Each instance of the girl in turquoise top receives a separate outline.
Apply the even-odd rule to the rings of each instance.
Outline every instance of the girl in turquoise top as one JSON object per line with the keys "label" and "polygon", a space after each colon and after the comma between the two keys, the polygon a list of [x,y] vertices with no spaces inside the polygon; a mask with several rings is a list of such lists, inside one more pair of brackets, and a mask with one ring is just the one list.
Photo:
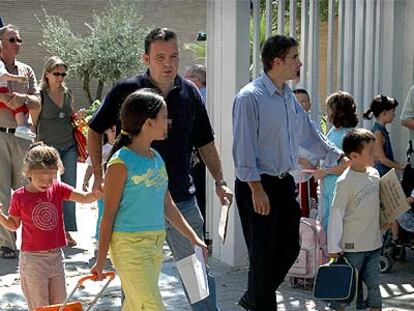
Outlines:
{"label": "girl in turquoise top", "polygon": [[97,274],[98,279],[102,279],[102,272],[108,250],[110,250],[111,259],[120,277],[125,295],[125,300],[123,306],[124,311],[142,310],[155,311],[164,310],[158,286],[158,279],[163,258],[162,247],[165,239],[164,216],[185,236],[195,245],[202,247],[206,257],[207,253],[206,246],[189,225],[176,207],[167,189],[168,179],[164,162],[158,153],[151,146],[152,141],[165,139],[168,130],[167,107],[163,98],[149,89],[142,89],[129,95],[124,102],[121,109],[121,118],[122,128],[120,136],[114,146],[111,159],[108,163],[104,189],[104,211],[100,228],[97,260],[91,272]]}
{"label": "girl in turquoise top", "polygon": [[[326,101],[328,120],[332,125],[332,127],[326,137],[339,148],[342,150],[342,141],[345,134],[354,128],[358,122],[358,117],[356,111],[356,105],[352,96],[348,92],[339,91],[329,96]],[[325,231],[327,230],[330,208],[332,203],[334,190],[337,177],[346,169],[347,165],[340,165],[324,169],[319,171],[317,178],[323,178],[322,187],[322,205],[321,209],[322,213],[322,221]]]}

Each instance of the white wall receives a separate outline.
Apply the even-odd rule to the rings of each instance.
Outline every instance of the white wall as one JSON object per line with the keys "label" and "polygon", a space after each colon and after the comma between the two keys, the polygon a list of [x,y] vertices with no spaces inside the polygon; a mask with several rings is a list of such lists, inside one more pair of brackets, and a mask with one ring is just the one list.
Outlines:
{"label": "white wall", "polygon": [[[222,158],[225,179],[229,182],[229,187],[234,188],[234,170],[232,154],[232,106],[235,95],[242,85],[248,83],[249,53],[249,1],[241,0],[209,0],[207,17],[208,55],[207,60],[208,84],[208,109],[210,118],[214,127],[216,143]],[[214,183],[210,178],[207,183],[207,208],[209,220],[207,224],[212,229],[213,247],[213,256],[233,266],[241,266],[247,264],[247,255],[235,201],[231,207],[226,244],[221,244],[217,231],[221,208],[215,194]]]}

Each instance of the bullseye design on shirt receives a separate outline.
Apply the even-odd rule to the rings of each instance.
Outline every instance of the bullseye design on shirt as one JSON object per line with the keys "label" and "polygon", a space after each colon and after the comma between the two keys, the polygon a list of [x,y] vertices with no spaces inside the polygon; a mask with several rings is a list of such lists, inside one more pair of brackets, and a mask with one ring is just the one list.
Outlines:
{"label": "bullseye design on shirt", "polygon": [[32,217],[34,226],[35,226],[41,230],[53,230],[57,226],[58,220],[57,209],[53,203],[47,202],[39,202],[33,209],[32,213]]}

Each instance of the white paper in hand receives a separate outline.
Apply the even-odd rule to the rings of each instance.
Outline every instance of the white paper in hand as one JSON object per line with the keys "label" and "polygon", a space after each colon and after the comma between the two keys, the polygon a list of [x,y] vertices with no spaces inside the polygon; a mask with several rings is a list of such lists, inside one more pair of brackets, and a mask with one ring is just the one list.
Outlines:
{"label": "white paper in hand", "polygon": [[221,239],[223,244],[224,244],[226,236],[229,213],[230,204],[227,201],[227,204],[223,205],[221,211],[220,219],[219,221],[218,232],[219,236]]}
{"label": "white paper in hand", "polygon": [[203,250],[198,246],[194,246],[195,253],[176,262],[178,271],[185,287],[187,291],[191,304],[195,303],[204,299],[209,296],[209,290],[208,286],[206,268],[204,259]]}

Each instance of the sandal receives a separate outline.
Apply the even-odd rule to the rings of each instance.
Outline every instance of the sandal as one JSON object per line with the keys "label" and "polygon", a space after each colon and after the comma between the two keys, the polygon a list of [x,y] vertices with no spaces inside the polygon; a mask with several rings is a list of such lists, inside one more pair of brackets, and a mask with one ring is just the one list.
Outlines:
{"label": "sandal", "polygon": [[73,247],[77,245],[76,239],[75,241],[71,236],[69,232],[65,231],[65,236],[67,243],[68,247]]}
{"label": "sandal", "polygon": [[0,258],[5,259],[16,259],[16,251],[13,250],[8,247],[2,246],[0,248]]}

